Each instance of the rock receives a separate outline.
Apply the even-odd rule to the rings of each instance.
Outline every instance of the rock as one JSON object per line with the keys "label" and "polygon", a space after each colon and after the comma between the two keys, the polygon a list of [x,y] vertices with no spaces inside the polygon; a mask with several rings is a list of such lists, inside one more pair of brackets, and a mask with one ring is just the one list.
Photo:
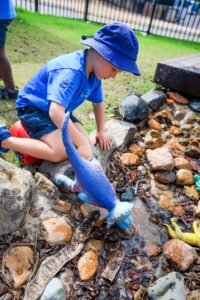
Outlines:
{"label": "rock", "polygon": [[174,120],[173,119],[172,115],[169,109],[167,108],[162,110],[161,110],[158,112],[154,114],[154,118],[158,121],[165,120],[170,121]]}
{"label": "rock", "polygon": [[145,101],[152,111],[157,111],[160,107],[164,105],[165,102],[167,97],[166,97],[165,93],[164,93],[160,90],[152,89],[140,97]]}
{"label": "rock", "polygon": [[[111,138],[112,142],[112,146],[109,150],[105,151],[100,150],[99,146],[97,145],[93,146],[93,150],[94,154],[98,159],[101,163],[105,170],[107,166],[111,156],[114,150],[118,149],[120,150],[124,150],[127,144],[129,144],[133,139],[135,135],[137,129],[135,125],[131,123],[115,119],[110,119],[110,120],[106,122],[105,126],[107,135]],[[90,135],[90,139],[93,140],[95,135],[96,131],[93,131]]]}
{"label": "rock", "polygon": [[157,171],[154,175],[156,180],[160,183],[167,184],[174,183],[176,180],[176,176],[174,172],[172,171]]}
{"label": "rock", "polygon": [[184,154],[188,157],[196,159],[199,159],[200,157],[200,149],[194,146],[190,146],[192,147],[187,147],[185,150]]}
{"label": "rock", "polygon": [[164,195],[160,195],[158,203],[159,206],[165,209],[168,209],[170,205],[170,198],[166,195],[162,194]]}
{"label": "rock", "polygon": [[55,163],[48,161],[43,161],[40,166],[39,168],[39,172],[43,174],[52,180],[54,180],[55,176],[59,174],[68,175],[69,175],[69,173],[75,174],[72,172],[72,168],[70,163],[68,160],[57,163]]}
{"label": "rock", "polygon": [[183,119],[184,119],[185,116],[187,112],[187,110],[185,109],[178,110],[180,109],[176,110],[175,109],[174,116],[174,120],[181,121]]}
{"label": "rock", "polygon": [[163,147],[152,150],[149,150],[149,148],[146,152],[147,154],[147,158],[151,166],[152,170],[167,170],[171,171],[173,169],[174,165],[174,161],[172,156],[168,148],[166,147]]}
{"label": "rock", "polygon": [[36,183],[39,188],[39,189],[47,198],[54,199],[54,200],[58,199],[59,192],[58,191],[57,187],[44,175],[38,172],[35,175],[35,179]]}
{"label": "rock", "polygon": [[133,189],[129,187],[130,188],[126,188],[125,192],[122,193],[120,199],[122,201],[133,201]]}
{"label": "rock", "polygon": [[184,152],[184,147],[182,146],[176,141],[172,139],[169,143],[169,145],[172,149],[182,152]]}
{"label": "rock", "polygon": [[8,282],[12,285],[13,285],[14,289],[17,289],[21,287],[27,281],[30,274],[30,270],[34,263],[34,254],[31,248],[27,246],[15,246],[17,247],[12,247],[5,251],[3,256],[2,267],[3,271],[2,272]]}
{"label": "rock", "polygon": [[35,199],[36,197],[36,186],[33,178],[30,172],[19,168],[10,163],[7,162],[0,158],[0,212],[0,235],[4,235],[16,231],[19,227],[26,214],[28,208]]}
{"label": "rock", "polygon": [[173,99],[176,103],[181,104],[188,104],[189,102],[188,98],[185,97],[176,92],[168,92],[167,95],[170,99]]}
{"label": "rock", "polygon": [[196,290],[194,290],[189,292],[187,295],[187,299],[185,300],[200,300],[200,289]]}
{"label": "rock", "polygon": [[184,186],[184,191],[187,197],[189,197],[191,199],[198,201],[199,199],[199,194],[195,187],[196,186]]}
{"label": "rock", "polygon": [[97,240],[93,239],[91,240],[86,244],[85,248],[87,251],[92,250],[94,252],[95,252],[99,253],[101,250],[103,246],[103,242],[101,240]]}
{"label": "rock", "polygon": [[72,270],[68,268],[67,268],[60,274],[59,278],[64,289],[65,289],[66,295],[66,299],[70,299],[72,292],[74,281],[74,274]]}
{"label": "rock", "polygon": [[164,143],[163,137],[162,137],[161,133],[156,130],[152,130],[148,131],[144,139],[145,144],[147,148],[153,149],[161,147]]}
{"label": "rock", "polygon": [[162,128],[160,123],[154,119],[152,118],[151,117],[148,121],[148,124],[149,128],[154,130],[161,131]]}
{"label": "rock", "polygon": [[120,102],[119,112],[123,119],[125,120],[136,124],[145,119],[149,116],[150,110],[148,106],[145,101],[141,98],[133,94],[130,94]]}
{"label": "rock", "polygon": [[134,200],[134,204],[132,212],[132,214],[134,222],[135,229],[137,233],[137,235],[141,237],[147,245],[148,244],[155,244],[161,246],[164,239],[165,242],[168,238],[168,237],[165,230],[162,231],[160,227],[156,224],[150,221],[149,213],[141,199],[135,196]]}
{"label": "rock", "polygon": [[159,253],[160,255],[161,249],[161,248],[154,244],[148,244],[150,245],[146,245],[143,249],[143,250],[146,254],[148,257],[153,257],[158,255]]}
{"label": "rock", "polygon": [[145,148],[143,148],[140,146],[136,144],[132,144],[129,148],[130,151],[134,154],[140,157],[142,157],[145,152]]}
{"label": "rock", "polygon": [[42,223],[46,231],[46,238],[48,243],[55,244],[65,244],[70,242],[72,238],[73,232],[73,230],[71,226],[65,219],[61,217],[56,217],[58,218],[51,218],[43,221]]}
{"label": "rock", "polygon": [[180,128],[175,126],[171,126],[169,130],[170,134],[176,136],[178,136],[182,134],[182,129]]}
{"label": "rock", "polygon": [[179,205],[175,205],[174,207],[173,205],[172,211],[175,216],[183,216],[184,214],[184,208],[183,207]]}
{"label": "rock", "polygon": [[173,99],[167,98],[166,103],[166,104],[170,106],[174,104],[175,101]]}
{"label": "rock", "polygon": [[196,112],[200,112],[200,99],[194,99],[190,100],[190,101],[188,105],[190,108]]}
{"label": "rock", "polygon": [[148,295],[151,300],[186,300],[187,290],[187,289],[184,284],[184,277],[180,274],[175,272],[171,272],[165,276],[158,279],[153,285],[147,289]]}
{"label": "rock", "polygon": [[123,153],[120,158],[122,162],[122,164],[126,166],[137,165],[140,163],[140,158],[136,155],[132,153]]}
{"label": "rock", "polygon": [[54,278],[50,280],[45,289],[42,295],[39,300],[66,300],[66,294],[65,290],[62,285],[61,281],[57,278]]}
{"label": "rock", "polygon": [[96,223],[95,226],[97,227],[101,226],[109,213],[107,209],[99,207],[85,203],[80,206],[80,209],[82,213],[85,218],[89,216],[89,214],[95,211],[99,211],[99,219]]}
{"label": "rock", "polygon": [[96,253],[92,251],[88,251],[82,256],[80,258],[78,262],[78,270],[80,278],[83,281],[90,280],[95,274],[97,270],[98,266],[98,257]]}
{"label": "rock", "polygon": [[174,158],[175,166],[177,169],[183,169],[192,170],[192,167],[189,161],[185,158],[181,156],[178,156]]}
{"label": "rock", "polygon": [[171,239],[164,244],[163,249],[163,254],[167,259],[178,267],[181,271],[185,271],[189,269],[189,268],[197,258],[197,253],[195,249],[181,240],[177,239]]}
{"label": "rock", "polygon": [[71,211],[72,206],[71,204],[67,202],[62,200],[57,200],[59,201],[56,201],[53,207],[53,209],[58,211],[61,212],[65,213],[69,213],[70,209]]}
{"label": "rock", "polygon": [[183,169],[181,169],[177,171],[176,176],[176,184],[179,185],[190,185],[194,184],[194,180],[192,172],[189,170]]}
{"label": "rock", "polygon": [[200,200],[198,203],[198,207],[196,209],[195,213],[197,217],[200,217]]}

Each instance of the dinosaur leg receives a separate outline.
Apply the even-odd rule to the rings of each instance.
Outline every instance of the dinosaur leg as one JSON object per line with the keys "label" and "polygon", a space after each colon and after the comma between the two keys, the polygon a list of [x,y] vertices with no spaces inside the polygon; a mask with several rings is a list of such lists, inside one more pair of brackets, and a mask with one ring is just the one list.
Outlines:
{"label": "dinosaur leg", "polygon": [[86,194],[82,192],[79,192],[78,195],[78,199],[84,202],[89,204],[94,205],[94,203],[90,197]]}
{"label": "dinosaur leg", "polygon": [[121,202],[118,200],[116,200],[116,204],[114,208],[114,209],[111,210],[107,218],[108,220],[112,220],[117,221],[117,220],[127,216],[130,215],[131,212],[133,207],[133,203],[127,202]]}
{"label": "dinosaur leg", "polygon": [[174,228],[176,235],[176,236],[178,239],[182,239],[183,233],[180,226],[176,223],[177,221],[177,219],[176,218],[172,218],[171,221],[172,225]]}
{"label": "dinosaur leg", "polygon": [[176,238],[176,233],[169,225],[164,223],[163,225],[167,228],[168,233],[171,238]]}
{"label": "dinosaur leg", "polygon": [[131,215],[130,213],[129,215],[125,216],[122,218],[121,218],[115,222],[119,228],[121,228],[123,230],[128,229],[132,224],[133,226],[134,221],[132,216]]}
{"label": "dinosaur leg", "polygon": [[67,191],[68,190],[72,192],[77,192],[79,191],[79,187],[76,180],[73,180],[67,176],[60,174],[55,177],[55,182],[58,186],[63,184]]}

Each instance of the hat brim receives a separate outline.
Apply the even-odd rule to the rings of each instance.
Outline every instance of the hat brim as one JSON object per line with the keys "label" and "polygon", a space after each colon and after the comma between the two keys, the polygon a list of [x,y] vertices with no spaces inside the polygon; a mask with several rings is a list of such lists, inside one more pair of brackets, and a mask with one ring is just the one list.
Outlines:
{"label": "hat brim", "polygon": [[129,72],[137,76],[140,76],[141,74],[136,62],[129,58],[123,59],[120,54],[117,53],[117,51],[112,51],[105,45],[99,42],[93,38],[88,38],[84,40],[82,38],[80,41],[81,44],[88,46],[92,48],[96,51],[106,60],[113,65],[119,69],[124,71]]}

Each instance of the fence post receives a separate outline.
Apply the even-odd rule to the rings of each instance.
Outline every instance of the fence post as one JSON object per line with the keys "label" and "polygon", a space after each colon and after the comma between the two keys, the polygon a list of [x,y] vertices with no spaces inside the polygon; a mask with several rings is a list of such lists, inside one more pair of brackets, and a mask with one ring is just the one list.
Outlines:
{"label": "fence post", "polygon": [[88,10],[89,4],[89,0],[85,0],[85,7],[84,16],[84,20],[87,21],[88,17]]}
{"label": "fence post", "polygon": [[151,27],[153,20],[156,8],[158,1],[159,0],[155,0],[155,2],[154,2],[151,16],[149,26],[147,32],[147,34],[150,34],[151,28]]}
{"label": "fence post", "polygon": [[35,12],[38,12],[38,10],[39,4],[38,6],[39,2],[38,4],[39,0],[35,0]]}

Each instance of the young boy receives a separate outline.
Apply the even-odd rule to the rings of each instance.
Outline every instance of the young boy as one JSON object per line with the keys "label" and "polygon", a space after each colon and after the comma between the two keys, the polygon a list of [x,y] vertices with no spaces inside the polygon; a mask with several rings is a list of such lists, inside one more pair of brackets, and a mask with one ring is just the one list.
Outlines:
{"label": "young boy", "polygon": [[72,112],[81,104],[86,100],[92,101],[97,127],[96,140],[99,144],[101,149],[106,151],[110,146],[110,140],[105,134],[105,128],[104,123],[105,119],[101,80],[104,79],[114,78],[120,72],[124,71],[132,73],[135,75],[141,75],[136,63],[138,51],[138,41],[133,31],[126,25],[122,23],[114,23],[103,26],[93,37],[82,36],[81,44],[91,47],[87,50],[82,50],[55,58],[42,67],[39,71],[26,85],[19,95],[16,104],[18,116],[27,130],[32,139],[20,138],[13,137],[2,123],[0,126],[0,152],[6,152],[10,149],[21,153],[25,153],[34,157],[47,160],[54,162],[59,162],[67,158],[61,135],[61,127],[67,111],[71,112],[70,122],[68,127],[70,136],[74,144],[81,155],[89,160],[92,156],[92,149],[87,135],[79,121],[73,116]]}
{"label": "young boy", "polygon": [[5,86],[5,87],[0,89],[0,99],[16,99],[18,95],[18,90],[15,86],[13,77],[12,73],[12,69],[9,61],[6,55],[5,48],[7,28],[12,21],[16,16],[16,13],[13,5],[12,0],[2,0],[4,1],[0,1],[0,79],[2,79]]}

